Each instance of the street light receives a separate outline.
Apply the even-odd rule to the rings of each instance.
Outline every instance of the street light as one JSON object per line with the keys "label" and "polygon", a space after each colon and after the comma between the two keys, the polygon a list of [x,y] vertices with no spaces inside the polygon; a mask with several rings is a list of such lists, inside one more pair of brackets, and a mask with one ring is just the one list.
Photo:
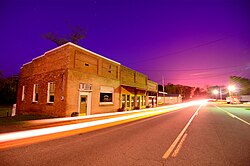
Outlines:
{"label": "street light", "polygon": [[214,88],[213,93],[216,97],[216,101],[217,99],[217,95],[219,92],[216,88],[215,90]]}
{"label": "street light", "polygon": [[229,91],[234,91],[235,90],[235,86],[233,85],[229,85],[228,88]]}
{"label": "street light", "polygon": [[236,90],[234,89],[236,89],[234,85],[229,85],[228,88],[229,92],[229,96],[232,96],[232,92]]}

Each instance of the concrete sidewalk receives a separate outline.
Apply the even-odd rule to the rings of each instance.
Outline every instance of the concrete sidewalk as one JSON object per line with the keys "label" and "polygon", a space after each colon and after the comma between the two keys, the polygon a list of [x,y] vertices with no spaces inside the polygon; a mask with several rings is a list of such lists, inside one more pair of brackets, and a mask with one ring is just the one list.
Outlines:
{"label": "concrete sidewalk", "polygon": [[88,122],[106,119],[110,119],[112,118],[125,116],[132,115],[144,112],[155,110],[165,109],[174,107],[176,105],[172,105],[170,106],[158,107],[154,108],[150,108],[139,110],[134,110],[122,112],[107,113],[90,115],[86,116],[68,117],[63,118],[59,118],[41,119],[37,120],[21,121],[17,123],[5,125],[1,125],[0,128],[0,134],[2,133],[6,133],[19,131],[23,131],[27,130],[45,128],[59,126],[74,124]]}

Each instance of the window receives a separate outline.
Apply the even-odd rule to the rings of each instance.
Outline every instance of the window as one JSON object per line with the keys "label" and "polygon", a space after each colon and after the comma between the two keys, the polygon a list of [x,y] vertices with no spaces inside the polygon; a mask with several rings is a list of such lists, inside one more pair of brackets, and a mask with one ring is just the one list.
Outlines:
{"label": "window", "polygon": [[101,86],[100,93],[100,104],[102,105],[109,104],[113,104],[113,95],[114,89],[111,87]]}
{"label": "window", "polygon": [[38,102],[38,84],[34,84],[33,91],[33,100],[31,101],[35,102]]}
{"label": "window", "polygon": [[140,107],[141,105],[141,97],[139,96],[137,96],[137,106]]}
{"label": "window", "polygon": [[48,93],[46,94],[48,94],[47,98],[47,102],[50,103],[54,103],[55,89],[55,83],[53,82],[49,82],[48,85]]}
{"label": "window", "polygon": [[22,94],[21,101],[24,101],[25,95],[24,97],[25,93],[25,86],[22,86]]}
{"label": "window", "polygon": [[127,95],[127,107],[130,107],[130,95]]}
{"label": "window", "polygon": [[125,104],[126,100],[126,95],[124,94],[122,94],[122,108],[125,108],[126,102]]}
{"label": "window", "polygon": [[144,106],[144,101],[143,103],[144,99],[144,96],[142,96],[141,99],[141,105]]}
{"label": "window", "polygon": [[131,104],[132,110],[134,107],[134,101],[135,97],[133,96],[131,96]]}

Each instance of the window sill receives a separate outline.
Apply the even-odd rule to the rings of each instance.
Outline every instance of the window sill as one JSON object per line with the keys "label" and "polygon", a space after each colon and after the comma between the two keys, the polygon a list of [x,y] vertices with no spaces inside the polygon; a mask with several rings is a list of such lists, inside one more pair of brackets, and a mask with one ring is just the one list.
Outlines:
{"label": "window sill", "polygon": [[55,103],[53,102],[47,102],[48,105],[53,105]]}
{"label": "window sill", "polygon": [[111,106],[109,105],[114,105],[114,103],[112,102],[102,102],[98,105],[103,106],[107,106],[105,105]]}

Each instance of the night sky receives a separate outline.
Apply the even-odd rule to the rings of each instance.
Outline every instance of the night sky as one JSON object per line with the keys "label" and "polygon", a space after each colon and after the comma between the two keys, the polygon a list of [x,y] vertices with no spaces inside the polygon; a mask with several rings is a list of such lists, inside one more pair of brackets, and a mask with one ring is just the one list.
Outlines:
{"label": "night sky", "polygon": [[85,48],[116,61],[124,65],[147,75],[151,80],[161,83],[162,77],[165,77],[165,83],[170,83],[204,87],[208,85],[227,85],[229,76],[233,75],[250,78],[250,0],[0,0],[0,15],[1,29],[0,33],[1,57],[0,69],[8,76],[18,73],[22,64],[29,62],[34,58],[41,55],[45,52],[56,47],[54,43],[41,37],[48,32],[63,34],[70,33],[66,23],[69,22],[73,25],[79,25],[87,30],[87,37],[78,44]]}

